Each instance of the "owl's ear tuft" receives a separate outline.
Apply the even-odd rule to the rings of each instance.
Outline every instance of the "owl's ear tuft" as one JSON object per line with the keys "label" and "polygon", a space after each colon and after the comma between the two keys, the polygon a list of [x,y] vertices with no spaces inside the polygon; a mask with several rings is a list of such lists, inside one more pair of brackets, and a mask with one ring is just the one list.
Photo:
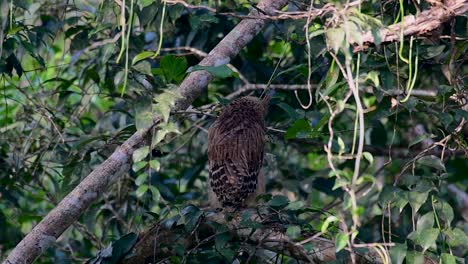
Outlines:
{"label": "owl's ear tuft", "polygon": [[264,115],[266,115],[270,101],[272,98],[276,93],[276,91],[274,90],[269,90],[265,95],[264,97],[260,99],[260,101],[263,107],[264,111]]}

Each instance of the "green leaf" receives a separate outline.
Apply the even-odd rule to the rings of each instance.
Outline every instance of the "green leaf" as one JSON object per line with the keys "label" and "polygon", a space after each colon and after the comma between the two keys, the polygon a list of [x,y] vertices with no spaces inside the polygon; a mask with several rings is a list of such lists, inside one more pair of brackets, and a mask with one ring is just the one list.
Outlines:
{"label": "green leaf", "polygon": [[138,189],[136,191],[136,196],[140,198],[141,197],[148,191],[149,187],[148,185],[144,184],[142,185],[140,185]]}
{"label": "green leaf", "polygon": [[376,182],[376,178],[375,180],[374,176],[367,174],[365,174],[363,175],[357,179],[356,184],[359,185],[363,183],[369,182],[370,183],[374,183]]}
{"label": "green leaf", "polygon": [[[98,263],[119,263],[119,259],[120,260],[132,249],[136,242],[138,237],[138,235],[134,233],[130,233],[123,236],[117,240],[112,242],[111,244],[108,248],[112,250],[111,256],[108,257],[110,258],[106,258],[101,262]],[[101,250],[101,254],[103,254],[102,252]]]}
{"label": "green leaf", "polygon": [[434,224],[434,216],[433,212],[429,212],[427,213],[418,219],[417,226],[417,230],[420,231],[424,229],[433,228]]}
{"label": "green leaf", "polygon": [[342,82],[337,83],[337,81],[340,75],[340,70],[335,61],[332,61],[332,62],[329,68],[325,77],[325,84],[326,90],[322,93],[324,97],[331,94],[344,83]]}
{"label": "green leaf", "polygon": [[150,168],[151,168],[156,171],[159,171],[160,169],[161,164],[160,163],[158,160],[154,159],[152,159],[151,161],[150,159],[149,165],[150,163]]}
{"label": "green leaf", "polygon": [[440,158],[433,155],[429,156],[425,156],[421,158],[417,161],[418,164],[434,168],[438,170],[445,171],[446,171],[445,166],[441,160],[440,159]]}
{"label": "green leaf", "polygon": [[296,225],[293,225],[288,227],[286,233],[288,236],[289,237],[294,240],[295,239],[297,239],[301,234],[301,229],[300,227]]}
{"label": "green leaf", "polygon": [[438,45],[440,46],[433,45],[435,46],[431,46],[427,47],[426,52],[427,53],[423,54],[423,58],[428,59],[434,58],[435,57],[441,54],[445,48],[445,45]]}
{"label": "green leaf", "polygon": [[203,66],[197,65],[189,68],[188,72],[192,72],[202,70],[204,70],[210,73],[213,77],[218,78],[226,78],[231,76],[235,76],[232,74],[234,73],[227,65],[213,66]]}
{"label": "green leaf", "polygon": [[439,229],[435,228],[427,228],[429,229],[418,230],[410,234],[408,237],[423,248],[423,252],[427,250],[430,247],[435,244],[435,242],[439,234]]}
{"label": "green leaf", "polygon": [[139,162],[146,158],[149,153],[149,146],[144,146],[140,148],[136,150],[135,150],[132,156],[133,158],[133,162]]}
{"label": "green leaf", "polygon": [[442,253],[441,258],[441,264],[456,264],[456,260],[455,256],[452,255],[447,253]]}
{"label": "green leaf", "polygon": [[167,82],[169,83],[173,81],[179,82],[184,78],[188,65],[187,61],[185,57],[177,57],[174,55],[166,55],[161,59],[160,64],[161,72],[153,70],[153,74],[162,74],[166,81]]}
{"label": "green leaf", "polygon": [[170,105],[166,104],[162,104],[161,103],[154,105],[154,107],[153,108],[155,112],[156,113],[162,116],[164,124],[165,123],[167,123],[169,119],[170,115],[171,109]]}
{"label": "green leaf", "polygon": [[137,130],[141,130],[149,128],[153,125],[153,121],[154,117],[152,112],[150,111],[144,111],[146,112],[137,113],[135,117],[135,125],[137,129]]}
{"label": "green leaf", "polygon": [[137,172],[143,168],[148,164],[146,161],[141,161],[139,162],[134,162],[132,166],[132,170],[135,172]]}
{"label": "green leaf", "polygon": [[386,207],[389,203],[390,204],[398,208],[399,208],[400,212],[401,212],[408,202],[408,192],[402,190],[398,188],[391,186],[384,186],[384,187],[379,196],[379,203],[380,203],[382,207]]}
{"label": "green leaf", "polygon": [[195,228],[196,227],[200,217],[203,215],[203,211],[198,209],[196,211],[186,215],[184,217],[186,221],[184,226],[186,231],[188,232],[192,232]]}
{"label": "green leaf", "polygon": [[284,207],[289,204],[289,200],[286,196],[280,195],[276,195],[267,203],[271,206],[274,207]]}
{"label": "green leaf", "polygon": [[347,246],[347,243],[349,239],[349,235],[347,234],[342,233],[338,233],[335,238],[336,242],[335,241],[336,252],[338,252],[340,251]]}
{"label": "green leaf", "polygon": [[406,259],[406,263],[417,264],[423,264],[425,263],[424,259],[424,255],[419,252],[413,251],[408,251],[407,254]]}
{"label": "green leaf", "polygon": [[296,211],[304,207],[304,202],[302,201],[296,201],[289,203],[289,204],[286,208],[286,209]]}
{"label": "green leaf", "polygon": [[309,123],[306,119],[299,119],[288,129],[284,136],[286,140],[287,140],[298,137],[298,134],[302,133],[309,134],[311,130],[311,127]]}
{"label": "green leaf", "polygon": [[367,73],[365,80],[368,81],[366,80],[371,80],[373,83],[375,87],[380,87],[379,74],[379,72],[375,71],[371,71]]}
{"label": "green leaf", "polygon": [[307,154],[307,157],[309,168],[315,171],[318,171],[323,169],[327,167],[327,163],[328,164],[326,155],[323,155],[313,152]]}
{"label": "green leaf", "polygon": [[309,30],[309,39],[311,39],[317,36],[321,35],[325,33],[325,30],[321,29],[317,29],[319,30]]}
{"label": "green leaf", "polygon": [[335,180],[334,187],[333,185],[332,190],[336,190],[336,189],[340,188],[349,184],[349,180],[345,179],[347,178],[341,177],[337,177]]}
{"label": "green leaf", "polygon": [[132,65],[134,65],[140,61],[148,58],[154,55],[154,52],[150,51],[144,51],[140,53],[135,56],[132,61]]}
{"label": "green leaf", "polygon": [[452,228],[454,229],[445,230],[444,233],[447,237],[447,241],[449,245],[454,247],[459,246],[464,246],[468,245],[468,237],[464,231],[459,228]]}
{"label": "green leaf", "polygon": [[152,75],[152,71],[151,64],[149,61],[142,61],[136,64],[131,67],[137,72],[141,73],[141,74],[150,76]]}
{"label": "green leaf", "polygon": [[405,191],[400,191],[398,195],[395,196],[395,199],[393,204],[398,208],[399,208],[399,212],[401,213],[406,205],[408,204],[409,200],[408,198],[409,192]]}
{"label": "green leaf", "polygon": [[332,215],[333,216],[328,216],[323,223],[321,227],[321,231],[322,233],[326,233],[328,230],[328,228],[331,223],[337,222],[340,220],[337,217]]}
{"label": "green leaf", "polygon": [[372,165],[374,161],[374,159],[371,153],[367,152],[363,152],[363,155],[366,160],[371,164],[369,165]]}
{"label": "green leaf", "polygon": [[341,28],[329,28],[331,29],[327,29],[325,34],[326,34],[327,41],[329,45],[334,51],[336,53],[338,53],[340,48],[344,46],[345,44],[345,31]]}
{"label": "green leaf", "polygon": [[342,26],[344,27],[348,38],[349,38],[351,43],[355,43],[359,45],[360,46],[362,46],[363,42],[363,33],[356,24],[355,22],[347,21],[345,21]]}
{"label": "green leaf", "polygon": [[422,193],[415,191],[412,191],[408,192],[408,200],[415,214],[426,201],[428,196],[428,192],[424,192]]}
{"label": "green leaf", "polygon": [[136,178],[135,183],[137,186],[141,186],[142,184],[146,182],[149,176],[148,173],[144,172],[146,173],[142,173]]}
{"label": "green leaf", "polygon": [[217,250],[219,250],[223,249],[226,245],[231,239],[231,234],[228,232],[223,232],[220,234],[216,235],[215,240],[215,246]]}
{"label": "green leaf", "polygon": [[345,152],[345,144],[342,138],[338,136],[337,141],[339,148],[339,153],[342,154]]}
{"label": "green leaf", "polygon": [[438,201],[434,206],[436,210],[437,214],[437,216],[439,219],[444,221],[447,227],[448,225],[448,228],[453,220],[454,216],[452,205],[451,207],[450,204],[446,202],[440,201]]}
{"label": "green leaf", "polygon": [[142,9],[150,5],[154,2],[156,1],[154,0],[139,0],[138,2],[139,4],[141,9]]}
{"label": "green leaf", "polygon": [[217,100],[221,105],[226,106],[230,103],[230,100],[227,99],[222,97],[217,94],[213,95],[215,96]]}
{"label": "green leaf", "polygon": [[282,102],[281,102],[277,104],[277,106],[284,110],[292,120],[297,120],[299,116],[299,115],[294,108],[293,108],[287,104]]}
{"label": "green leaf", "polygon": [[418,136],[411,142],[410,143],[408,147],[409,148],[425,140],[430,138],[434,138],[434,135],[423,134]]}
{"label": "green leaf", "polygon": [[173,133],[180,134],[180,130],[179,132],[177,125],[174,123],[170,122],[166,124],[162,124],[158,127],[160,128],[157,132],[153,138],[152,142],[152,146],[154,146],[160,143],[165,137],[167,135],[171,133]]}
{"label": "green leaf", "polygon": [[150,185],[149,187],[149,191],[150,190],[152,194],[152,198],[154,202],[158,202],[160,199],[161,194],[160,193],[159,189],[155,186],[154,185]]}
{"label": "green leaf", "polygon": [[218,23],[219,21],[219,19],[211,14],[209,13],[205,13],[207,14],[196,14],[198,15],[192,14],[194,15],[189,16],[189,21],[190,25],[195,31],[203,28],[209,26],[209,23]]}
{"label": "green leaf", "polygon": [[171,110],[171,108],[175,106],[177,100],[183,98],[177,90],[171,90],[169,89],[164,91],[164,92],[160,94],[154,99],[157,104],[153,105],[153,109],[156,113],[160,114],[163,118],[164,123],[168,122]]}
{"label": "green leaf", "polygon": [[407,253],[407,247],[406,242],[403,244],[396,243],[395,246],[391,247],[390,251],[389,251],[392,264],[401,264],[405,258]]}

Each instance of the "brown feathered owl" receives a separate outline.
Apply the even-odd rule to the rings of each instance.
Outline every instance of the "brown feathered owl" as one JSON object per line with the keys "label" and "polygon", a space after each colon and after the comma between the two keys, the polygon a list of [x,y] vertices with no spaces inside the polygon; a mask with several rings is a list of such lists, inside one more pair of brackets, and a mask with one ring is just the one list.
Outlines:
{"label": "brown feathered owl", "polygon": [[208,136],[208,157],[209,161],[210,195],[210,202],[213,207],[217,207],[237,209],[246,206],[247,201],[264,191],[264,184],[263,175],[260,171],[262,167],[264,155],[265,135],[265,124],[264,120],[268,107],[270,96],[260,99],[254,97],[246,96],[235,100],[225,107],[218,118],[209,129]]}

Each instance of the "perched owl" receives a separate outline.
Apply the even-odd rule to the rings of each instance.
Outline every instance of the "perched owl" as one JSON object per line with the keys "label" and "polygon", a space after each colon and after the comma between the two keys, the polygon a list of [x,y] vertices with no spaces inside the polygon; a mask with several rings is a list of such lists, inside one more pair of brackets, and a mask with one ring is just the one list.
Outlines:
{"label": "perched owl", "polygon": [[234,209],[238,209],[246,206],[247,200],[254,197],[264,191],[264,184],[263,175],[260,171],[262,167],[264,155],[265,135],[266,129],[264,120],[268,107],[270,96],[260,99],[254,97],[246,96],[235,100],[225,107],[218,118],[209,129],[208,136],[208,148],[209,170],[210,185],[211,189],[209,194],[210,202],[213,207],[218,207]]}

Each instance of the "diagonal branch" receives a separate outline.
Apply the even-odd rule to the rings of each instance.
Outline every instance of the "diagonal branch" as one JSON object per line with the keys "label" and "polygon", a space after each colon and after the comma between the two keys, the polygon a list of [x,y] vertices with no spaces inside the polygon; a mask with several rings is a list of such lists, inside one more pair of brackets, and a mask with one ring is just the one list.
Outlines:
{"label": "diagonal branch", "polygon": [[[149,128],[136,132],[119,147],[114,152],[111,156],[96,168],[46,216],[30,232],[11,252],[4,263],[31,263],[41,254],[54,243],[63,232],[78,219],[81,214],[106,191],[109,186],[122,176],[124,172],[128,170],[133,152],[141,146],[153,128]],[[229,63],[231,59],[239,53],[241,49],[251,41],[254,37],[266,24],[266,19],[248,19],[241,21],[199,64],[203,66],[217,66]],[[206,88],[212,77],[207,71],[196,71],[187,76],[178,89],[183,98],[178,100],[174,110],[183,110],[190,106],[193,100],[199,96]],[[286,0],[263,0],[257,5],[258,9],[262,10],[267,14],[274,14],[275,10],[281,9],[287,2]],[[153,126],[159,123],[160,117],[156,116],[153,121]],[[256,16],[264,16],[255,10],[249,13]]]}
{"label": "diagonal branch", "polygon": [[[448,0],[443,5],[442,1],[437,5],[428,10],[423,11],[417,16],[411,15],[405,16],[402,23],[395,24],[380,30],[379,34],[380,38],[379,42],[391,42],[399,40],[402,33],[404,36],[421,35],[439,28],[442,24],[455,17],[465,15],[468,11],[468,0]],[[363,43],[375,43],[377,42],[372,32],[368,32],[363,35]],[[366,48],[365,47],[355,47],[354,52],[357,52]],[[403,33],[400,31],[403,24]]]}

